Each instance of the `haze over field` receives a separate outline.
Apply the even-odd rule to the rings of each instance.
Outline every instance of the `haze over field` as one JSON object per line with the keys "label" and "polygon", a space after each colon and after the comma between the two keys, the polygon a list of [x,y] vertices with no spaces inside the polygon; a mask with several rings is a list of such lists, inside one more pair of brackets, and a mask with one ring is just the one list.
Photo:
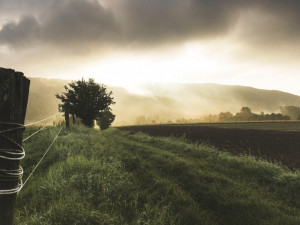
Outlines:
{"label": "haze over field", "polygon": [[299,10],[300,2],[295,0],[269,0],[263,1],[255,0],[249,1],[231,0],[73,0],[0,0],[0,57],[1,67],[10,68],[24,72],[28,77],[62,78],[72,80],[83,77],[87,78],[92,77],[98,82],[114,86],[121,86],[136,92],[146,91],[136,87],[136,83],[214,83],[250,86],[257,88],[278,90],[300,95],[300,70],[299,66],[300,48],[299,28],[300,18]]}
{"label": "haze over field", "polygon": [[[300,105],[300,97],[298,96],[283,92],[257,89],[249,87],[212,84],[149,84],[145,85],[140,85],[140,89],[144,90],[144,94],[131,93],[127,90],[121,87],[108,86],[107,89],[113,91],[113,95],[117,103],[112,107],[114,114],[116,114],[116,119],[113,125],[126,125],[130,124],[151,122],[162,123],[174,122],[181,119],[196,119],[201,120],[206,114],[217,114],[221,112],[230,111],[233,113],[238,112],[244,106],[249,106],[253,112],[259,113],[263,111],[266,113],[279,112],[279,107],[287,105]],[[39,120],[44,118],[57,112],[59,101],[54,95],[64,90],[63,86],[70,82],[65,80],[52,80],[31,78],[31,84],[27,114],[26,118],[27,122]]]}

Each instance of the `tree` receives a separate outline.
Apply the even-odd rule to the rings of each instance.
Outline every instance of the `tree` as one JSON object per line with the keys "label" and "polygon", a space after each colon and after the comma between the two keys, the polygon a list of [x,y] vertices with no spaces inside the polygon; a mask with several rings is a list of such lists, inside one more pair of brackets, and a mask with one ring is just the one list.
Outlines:
{"label": "tree", "polygon": [[101,130],[105,130],[105,129],[109,128],[110,124],[111,125],[115,118],[115,116],[110,110],[106,110],[101,112],[100,112],[96,120],[97,121],[97,125],[99,126]]}
{"label": "tree", "polygon": [[70,113],[76,116],[81,119],[83,124],[90,127],[94,127],[94,120],[98,119],[104,115],[103,112],[111,110],[110,105],[115,104],[114,100],[113,102],[112,92],[107,92],[106,85],[96,83],[92,78],[87,81],[83,80],[73,81],[67,86],[64,87],[66,92],[60,95],[56,93],[56,97],[62,101],[62,104],[59,104],[59,109],[61,112]]}
{"label": "tree", "polygon": [[253,115],[250,108],[248,107],[242,107],[241,111],[239,112],[241,113],[236,113],[236,114],[235,118],[239,121],[244,121],[249,120],[247,121],[251,120]]}
{"label": "tree", "polygon": [[250,108],[248,107],[242,107],[241,112],[242,114],[251,115],[252,113]]}

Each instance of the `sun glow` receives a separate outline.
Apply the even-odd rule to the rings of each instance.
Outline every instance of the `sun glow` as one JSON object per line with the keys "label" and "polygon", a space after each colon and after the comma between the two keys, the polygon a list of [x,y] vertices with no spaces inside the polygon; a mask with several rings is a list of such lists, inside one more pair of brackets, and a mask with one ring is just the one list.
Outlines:
{"label": "sun glow", "polygon": [[[64,58],[64,60],[56,61],[50,66],[41,63],[29,71],[21,70],[33,77],[38,77],[42,74],[48,77],[73,80],[93,78],[98,82],[113,86],[121,86],[134,93],[146,95],[150,93],[147,93],[140,84],[147,83],[217,83],[222,84],[251,86],[263,89],[275,89],[291,93],[300,95],[298,84],[300,81],[300,71],[298,65],[290,63],[286,64],[283,63],[279,64],[259,62],[254,59],[250,60],[238,54],[242,46],[236,43],[228,41],[213,41],[205,43],[191,42],[171,48],[154,49],[146,51],[111,51],[104,55],[95,55],[85,58]],[[31,62],[26,65],[30,66]]]}
{"label": "sun glow", "polygon": [[235,69],[228,59],[227,55],[228,53],[226,49],[222,52],[213,51],[212,46],[206,45],[201,45],[197,43],[190,43],[182,46],[179,50],[174,51],[162,50],[158,55],[157,50],[155,53],[151,52],[142,55],[130,53],[131,54],[126,53],[115,55],[110,55],[109,57],[93,60],[84,65],[79,73],[92,74],[98,82],[116,86],[122,86],[129,90],[129,91],[141,93],[142,91],[137,89],[137,84],[142,83],[153,83],[157,82],[162,83],[171,83],[188,82],[188,81],[204,83],[207,82],[216,82],[216,78],[217,74],[222,74],[220,78],[226,73],[233,72]]}

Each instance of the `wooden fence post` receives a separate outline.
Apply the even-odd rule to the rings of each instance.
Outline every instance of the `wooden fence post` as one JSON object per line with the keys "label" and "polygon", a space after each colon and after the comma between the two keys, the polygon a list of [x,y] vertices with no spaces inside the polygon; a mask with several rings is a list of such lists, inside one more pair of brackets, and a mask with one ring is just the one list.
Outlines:
{"label": "wooden fence post", "polygon": [[[22,145],[23,129],[17,129],[9,131],[10,132],[1,133],[1,131],[17,128],[24,124],[28,98],[30,82],[22,73],[9,69],[0,68],[0,149],[2,157],[0,157],[0,190],[12,189],[20,186],[20,177],[12,177],[7,175],[6,171],[20,171],[20,160],[12,160],[8,158],[15,158],[10,154],[4,151],[9,150],[20,150],[20,146]],[[0,225],[10,225],[14,224],[14,213],[15,209],[16,193],[11,194],[0,194]]]}

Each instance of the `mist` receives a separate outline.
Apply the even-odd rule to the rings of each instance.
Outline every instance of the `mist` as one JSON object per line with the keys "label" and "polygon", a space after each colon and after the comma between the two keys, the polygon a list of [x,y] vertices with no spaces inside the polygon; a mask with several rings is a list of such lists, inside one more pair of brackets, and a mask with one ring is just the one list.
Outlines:
{"label": "mist", "polygon": [[[112,106],[112,110],[116,117],[113,126],[140,124],[176,123],[193,122],[209,122],[209,115],[229,111],[233,114],[240,111],[242,107],[250,107],[253,113],[280,113],[280,106],[293,105],[300,106],[300,100],[299,96],[283,92],[257,89],[250,87],[215,84],[193,84],[151,83],[149,84],[140,84],[138,88],[144,92],[139,93],[135,93],[122,87],[108,86],[108,90],[113,92],[113,96],[116,104]],[[64,85],[66,85],[71,81],[65,80],[43,79],[31,78],[31,84],[26,122],[29,122],[44,118],[57,112],[59,101],[54,95],[64,91]]]}
{"label": "mist", "polygon": [[[31,76],[70,79],[92,76],[102,82],[102,78],[109,81],[110,85],[137,80],[153,82],[167,82],[216,83],[253,86],[258,88],[291,91],[295,94],[300,94],[296,84],[299,83],[299,61],[300,43],[298,26],[299,20],[299,1],[261,1],[213,0],[209,1],[201,0],[125,0],[29,0],[25,1],[15,0],[2,0],[0,4],[0,59],[2,67],[13,68]],[[192,46],[187,52],[185,46]]]}

